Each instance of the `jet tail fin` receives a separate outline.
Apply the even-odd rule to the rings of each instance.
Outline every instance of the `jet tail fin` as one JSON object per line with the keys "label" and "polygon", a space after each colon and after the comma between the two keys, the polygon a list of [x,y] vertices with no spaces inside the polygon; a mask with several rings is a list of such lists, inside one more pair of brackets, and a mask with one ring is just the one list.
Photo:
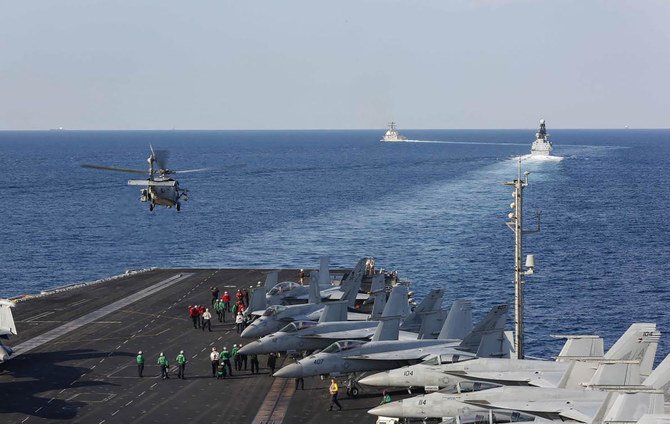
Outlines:
{"label": "jet tail fin", "polygon": [[320,323],[326,322],[330,322],[347,321],[347,316],[348,314],[346,301],[334,301],[326,303],[323,312],[322,312],[318,321]]}
{"label": "jet tail fin", "polygon": [[461,348],[471,352],[475,352],[478,350],[484,335],[490,333],[494,333],[498,334],[504,330],[507,317],[508,306],[504,304],[494,306],[482,320],[461,342],[460,347]]}
{"label": "jet tail fin", "polygon": [[348,306],[352,308],[355,304],[357,294],[362,284],[362,281],[368,270],[374,267],[374,259],[367,257],[360,259],[354,268],[341,283],[341,287],[344,292],[342,299],[348,301]]}
{"label": "jet tail fin", "polygon": [[453,302],[446,319],[437,338],[442,340],[447,339],[455,339],[462,340],[473,330],[472,313],[472,307],[471,302],[464,300],[457,300]]}
{"label": "jet tail fin", "polygon": [[401,326],[401,329],[405,331],[420,331],[422,324],[422,313],[433,312],[439,311],[441,308],[443,300],[444,290],[440,288],[436,289],[432,289],[416,308],[406,317]]}
{"label": "jet tail fin", "polygon": [[318,284],[322,289],[331,286],[329,267],[329,256],[320,256],[320,262],[318,280]]}
{"label": "jet tail fin", "polygon": [[408,301],[408,294],[409,290],[407,286],[403,284],[400,284],[393,287],[391,291],[390,295],[383,312],[382,317],[398,316],[403,307]]}
{"label": "jet tail fin", "polygon": [[588,358],[586,357],[602,358],[604,354],[604,342],[602,337],[591,335],[553,335],[550,337],[565,339],[567,339],[562,349],[556,359],[557,362],[564,362],[576,358]]}
{"label": "jet tail fin", "polygon": [[389,316],[381,318],[373,336],[370,341],[373,341],[398,340],[399,334],[399,330],[400,316]]}
{"label": "jet tail fin", "polygon": [[640,371],[643,376],[647,376],[651,374],[661,333],[656,330],[656,324],[652,323],[633,323],[627,330],[607,352],[604,356],[604,359],[611,360],[625,360],[640,361]]}
{"label": "jet tail fin", "polygon": [[249,308],[245,309],[245,314],[260,310],[265,310],[268,305],[267,297],[266,296],[268,291],[277,284],[278,280],[278,271],[273,271],[268,273],[266,277],[264,286],[259,286],[253,289],[251,295],[249,303]]}
{"label": "jet tail fin", "polygon": [[437,339],[441,331],[444,322],[447,316],[447,311],[441,310],[436,311],[421,313],[421,326],[418,333],[418,339]]}
{"label": "jet tail fin", "polygon": [[597,423],[636,423],[644,414],[664,413],[663,395],[659,392],[624,393],[610,392],[594,417],[592,422]]}
{"label": "jet tail fin", "polygon": [[321,299],[319,283],[319,271],[311,271],[309,276],[308,299],[308,304],[314,304],[321,303],[322,299]]}
{"label": "jet tail fin", "polygon": [[371,314],[371,320],[377,320],[381,317],[387,303],[387,296],[385,282],[385,276],[382,274],[375,274],[372,278],[371,288],[370,292],[370,296],[373,300],[373,306]]}
{"label": "jet tail fin", "polygon": [[653,371],[644,381],[643,384],[658,390],[662,390],[664,394],[665,400],[670,400],[670,355],[668,355]]}

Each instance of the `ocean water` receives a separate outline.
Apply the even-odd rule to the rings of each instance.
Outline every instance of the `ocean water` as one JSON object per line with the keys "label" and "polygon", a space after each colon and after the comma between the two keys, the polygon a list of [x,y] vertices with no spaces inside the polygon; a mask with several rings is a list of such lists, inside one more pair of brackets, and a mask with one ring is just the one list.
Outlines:
{"label": "ocean water", "polygon": [[[531,130],[459,130],[403,131],[409,138],[429,141],[392,144],[378,142],[381,131],[278,131],[0,132],[0,186],[3,192],[0,295],[7,297],[80,281],[88,281],[134,269],[150,267],[317,267],[319,255],[330,254],[333,266],[351,267],[362,255],[374,256],[378,265],[412,281],[418,299],[434,286],[446,288],[445,306],[455,298],[472,298],[477,319],[494,303],[513,301],[513,233],[504,225],[512,197],[503,181],[515,179],[518,163],[512,158],[528,153],[535,131]],[[525,253],[536,254],[536,272],[526,283],[526,348],[528,355],[549,356],[557,353],[562,344],[549,334],[601,334],[609,346],[632,322],[657,322],[662,332],[670,332],[670,217],[670,130],[550,130],[559,162],[523,162],[523,169],[531,172],[525,195],[526,224],[531,228],[533,211],[542,209],[542,232],[525,237]],[[152,212],[139,199],[139,188],[124,185],[132,175],[80,168],[82,162],[145,169],[150,146],[171,150],[170,168],[181,169],[207,167],[209,172],[180,175],[179,182],[191,192],[181,211],[159,208]],[[670,352],[668,337],[662,337],[659,355]]]}

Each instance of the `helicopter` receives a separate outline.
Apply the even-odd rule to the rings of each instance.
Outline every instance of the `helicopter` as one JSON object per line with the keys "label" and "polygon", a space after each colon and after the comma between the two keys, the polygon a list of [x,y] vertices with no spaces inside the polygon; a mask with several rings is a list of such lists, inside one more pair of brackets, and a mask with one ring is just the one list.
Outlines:
{"label": "helicopter", "polygon": [[[151,153],[147,160],[149,167],[147,180],[129,180],[127,185],[140,186],[147,186],[141,189],[140,202],[149,202],[149,210],[153,211],[154,207],[158,205],[170,208],[175,207],[178,212],[181,208],[181,201],[188,201],[188,190],[180,187],[178,182],[169,175],[181,173],[197,172],[207,170],[204,168],[200,169],[182,170],[180,171],[168,169],[166,163],[169,153],[165,150],[154,150],[150,144],[150,149]],[[101,170],[123,172],[139,174],[147,174],[147,171],[125,168],[114,167],[90,164],[81,164],[81,167]],[[157,169],[153,166],[157,164]]]}

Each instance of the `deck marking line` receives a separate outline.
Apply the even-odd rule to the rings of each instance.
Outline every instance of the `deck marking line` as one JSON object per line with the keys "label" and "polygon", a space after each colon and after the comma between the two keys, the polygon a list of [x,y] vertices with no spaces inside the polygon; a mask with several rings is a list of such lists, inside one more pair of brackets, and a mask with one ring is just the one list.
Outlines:
{"label": "deck marking line", "polygon": [[193,275],[194,274],[178,274],[117,301],[110,304],[95,311],[91,312],[65,324],[15,346],[14,349],[13,359],[25,353],[75,330],[120,309],[155,293],[159,290],[168,287]]}

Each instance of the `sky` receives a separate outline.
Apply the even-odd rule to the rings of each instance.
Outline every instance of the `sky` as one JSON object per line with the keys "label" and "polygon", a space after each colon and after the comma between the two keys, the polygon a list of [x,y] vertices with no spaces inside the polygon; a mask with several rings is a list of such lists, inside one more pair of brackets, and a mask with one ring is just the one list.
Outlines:
{"label": "sky", "polygon": [[534,128],[541,116],[554,128],[665,128],[670,104],[670,2],[663,0],[340,0],[331,2],[310,0],[197,0],[94,0],[28,1],[0,0],[0,130],[83,129],[351,129],[384,128],[389,120],[395,120],[401,129]]}

